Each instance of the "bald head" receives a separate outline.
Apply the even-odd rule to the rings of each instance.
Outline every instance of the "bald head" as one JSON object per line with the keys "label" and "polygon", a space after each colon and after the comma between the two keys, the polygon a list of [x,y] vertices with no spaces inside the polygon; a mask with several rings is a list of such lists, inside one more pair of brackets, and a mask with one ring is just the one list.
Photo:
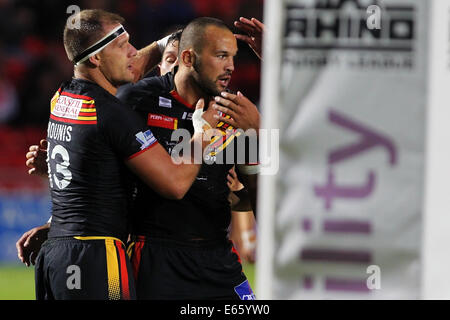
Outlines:
{"label": "bald head", "polygon": [[220,29],[231,31],[224,22],[218,19],[209,17],[202,17],[193,20],[185,27],[182,33],[179,46],[179,51],[180,53],[191,48],[198,53],[201,52],[205,44],[205,32],[207,28],[212,26],[216,27]]}
{"label": "bald head", "polygon": [[187,25],[181,36],[178,58],[179,64],[179,69],[175,76],[175,81],[178,87],[182,84],[189,86],[195,91],[196,96],[194,100],[198,100],[199,96],[214,96],[225,90],[231,79],[231,75],[234,69],[234,58],[237,53],[237,40],[233,33],[222,21],[217,19],[204,17],[196,19]]}

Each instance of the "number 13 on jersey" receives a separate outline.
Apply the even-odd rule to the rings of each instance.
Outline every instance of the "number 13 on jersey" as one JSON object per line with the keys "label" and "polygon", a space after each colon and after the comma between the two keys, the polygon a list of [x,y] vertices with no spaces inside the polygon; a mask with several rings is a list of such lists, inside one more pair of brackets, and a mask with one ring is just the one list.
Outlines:
{"label": "number 13 on jersey", "polygon": [[48,149],[48,168],[50,188],[54,188],[54,186],[61,190],[67,187],[70,183],[72,179],[72,174],[69,169],[70,163],[70,159],[69,154],[66,148],[61,145],[57,144],[52,148],[49,142]]}

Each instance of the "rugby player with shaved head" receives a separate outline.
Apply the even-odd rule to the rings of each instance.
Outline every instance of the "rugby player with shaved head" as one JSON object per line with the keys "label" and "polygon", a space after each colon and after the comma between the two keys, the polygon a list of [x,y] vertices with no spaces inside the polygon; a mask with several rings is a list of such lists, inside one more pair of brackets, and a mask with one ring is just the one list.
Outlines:
{"label": "rugby player with shaved head", "polygon": [[[254,294],[243,271],[240,259],[228,236],[231,213],[227,175],[234,163],[213,163],[204,163],[195,181],[185,196],[179,200],[163,198],[151,189],[141,183],[138,187],[133,210],[132,230],[134,243],[131,247],[131,257],[138,299],[254,299]],[[241,114],[232,118],[221,116],[217,129],[223,131],[223,137],[214,142],[215,152],[207,155],[212,156],[234,146],[235,130],[231,125],[241,129],[259,128],[259,114],[255,105],[241,94],[230,94],[227,90],[234,68],[234,59],[238,50],[235,36],[222,21],[214,18],[202,17],[192,21],[183,30],[179,44],[178,65],[172,72],[160,77],[146,78],[129,87],[117,96],[141,115],[166,151],[172,153],[176,144],[171,135],[179,129],[185,129],[192,133],[193,129],[190,119],[197,100],[204,99],[208,110],[228,106]],[[251,175],[257,172],[251,166],[241,165],[244,174]]]}

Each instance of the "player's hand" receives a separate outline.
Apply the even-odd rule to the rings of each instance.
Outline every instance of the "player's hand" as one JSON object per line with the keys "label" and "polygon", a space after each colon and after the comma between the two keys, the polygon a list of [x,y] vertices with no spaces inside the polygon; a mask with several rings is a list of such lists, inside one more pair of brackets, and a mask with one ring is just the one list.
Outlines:
{"label": "player's hand", "polygon": [[48,143],[45,139],[41,139],[39,147],[38,145],[33,145],[29,147],[29,151],[26,155],[26,165],[29,169],[27,174],[34,175],[39,175],[45,177],[47,174],[47,164],[46,160],[47,156],[47,149]]}
{"label": "player's hand", "polygon": [[240,128],[245,131],[249,129],[255,129],[258,134],[260,123],[260,115],[256,106],[240,92],[238,91],[237,95],[222,91],[221,96],[215,96],[215,104],[212,105],[214,109],[230,116],[232,118],[226,118],[225,115],[214,115],[215,118],[231,125],[236,128]]}
{"label": "player's hand", "polygon": [[246,42],[259,58],[262,59],[262,40],[263,34],[265,30],[265,26],[262,22],[255,18],[248,19],[243,17],[240,17],[239,21],[235,21],[234,24],[236,27],[246,33],[248,35],[239,34],[235,34],[235,37],[239,40]]}
{"label": "player's hand", "polygon": [[24,233],[21,237],[16,243],[18,257],[27,267],[30,266],[30,263],[34,265],[37,256],[40,250],[42,243],[47,239],[47,235],[50,227],[49,223],[40,226],[32,229]]}
{"label": "player's hand", "polygon": [[193,113],[192,120],[193,125],[195,134],[201,133],[203,136],[203,141],[211,141],[216,134],[218,130],[215,129],[217,125],[218,121],[213,115],[217,115],[217,111],[211,106],[215,102],[210,102],[210,107],[204,112],[204,106],[205,104],[204,99],[199,99],[198,103],[197,101],[195,112]]}
{"label": "player's hand", "polygon": [[[212,100],[209,104],[209,106],[206,111],[205,110],[202,116],[205,121],[207,121],[211,128],[216,128],[218,121],[214,116],[215,115],[217,115],[217,111],[211,106],[215,103]],[[205,100],[201,99],[197,102],[196,109],[201,108],[203,109],[204,107],[204,101]]]}
{"label": "player's hand", "polygon": [[244,188],[243,184],[239,181],[236,173],[234,167],[229,170],[229,174],[227,176],[227,184],[231,192],[232,191],[238,191]]}

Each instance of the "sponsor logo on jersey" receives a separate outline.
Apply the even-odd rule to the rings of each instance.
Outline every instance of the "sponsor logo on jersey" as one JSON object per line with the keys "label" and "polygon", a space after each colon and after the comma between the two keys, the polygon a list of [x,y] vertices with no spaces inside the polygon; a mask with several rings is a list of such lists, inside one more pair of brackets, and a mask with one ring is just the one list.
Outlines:
{"label": "sponsor logo on jersey", "polygon": [[62,122],[77,124],[97,124],[97,118],[95,105],[95,101],[91,98],[86,96],[65,92],[60,89],[55,94],[51,100],[51,113],[50,115],[51,119]]}
{"label": "sponsor logo on jersey", "polygon": [[245,281],[238,285],[239,286],[234,287],[234,290],[238,295],[241,300],[255,300],[256,298],[249,284],[248,280],[245,280]]}
{"label": "sponsor logo on jersey", "polygon": [[136,139],[141,145],[140,149],[143,150],[154,144],[157,140],[156,139],[151,131],[152,130],[148,130],[144,132],[140,132],[135,135],[136,137]]}
{"label": "sponsor logo on jersey", "polygon": [[178,128],[178,119],[176,118],[158,114],[154,114],[148,113],[147,125],[154,127],[158,127],[170,129],[174,130]]}
{"label": "sponsor logo on jersey", "polygon": [[170,99],[166,98],[160,96],[159,99],[159,106],[162,107],[170,108],[172,107],[172,103]]}

